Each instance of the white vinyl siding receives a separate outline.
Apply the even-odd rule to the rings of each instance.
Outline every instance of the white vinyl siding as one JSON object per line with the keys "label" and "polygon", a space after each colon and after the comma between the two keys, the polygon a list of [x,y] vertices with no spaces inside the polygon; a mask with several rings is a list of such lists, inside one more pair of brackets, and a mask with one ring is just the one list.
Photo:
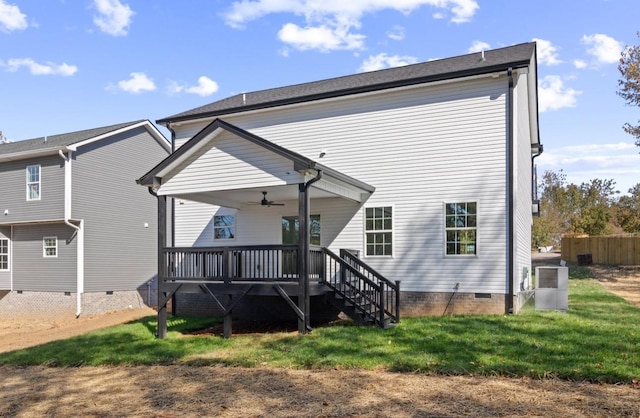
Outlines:
{"label": "white vinyl siding", "polygon": [[528,77],[533,77],[532,73],[518,76],[514,92],[514,101],[517,110],[514,115],[514,166],[518,168],[514,176],[514,200],[515,204],[514,231],[514,250],[515,254],[514,273],[514,288],[517,293],[518,289],[531,287],[531,228],[533,220],[531,207],[532,199],[532,178],[531,139],[528,109],[529,104],[526,91],[527,87]]}
{"label": "white vinyl siding", "polygon": [[[281,146],[317,160],[321,149],[328,151],[321,163],[375,187],[375,192],[366,202],[367,207],[383,206],[388,202],[394,202],[393,257],[372,257],[366,262],[392,280],[402,280],[402,290],[448,292],[458,281],[462,292],[505,293],[506,241],[506,97],[508,86],[506,76],[472,81],[385,91],[374,94],[270,109],[248,115],[228,115],[221,118]],[[364,252],[364,210],[343,199],[312,199],[311,212],[322,207],[322,242],[333,250],[348,248]],[[445,257],[443,250],[444,226],[442,220],[442,201],[449,202],[474,201],[482,208],[482,223],[477,232],[481,244],[475,257]],[[238,243],[273,243],[271,224],[263,219],[249,219],[253,216],[270,216],[274,213],[242,208],[238,213],[238,237],[248,228],[251,236],[242,238]],[[176,137],[184,136],[178,125]],[[190,132],[198,131],[190,124]]]}
{"label": "white vinyl siding", "polygon": [[215,190],[223,190],[231,188],[247,188],[259,183],[264,187],[298,183],[302,180],[302,176],[293,169],[293,163],[289,160],[248,141],[244,140],[239,140],[233,135],[227,132],[221,132],[212,141],[212,147],[202,155],[196,155],[186,161],[187,167],[174,176],[168,179],[159,189],[159,194],[166,194],[177,193],[184,194]]}

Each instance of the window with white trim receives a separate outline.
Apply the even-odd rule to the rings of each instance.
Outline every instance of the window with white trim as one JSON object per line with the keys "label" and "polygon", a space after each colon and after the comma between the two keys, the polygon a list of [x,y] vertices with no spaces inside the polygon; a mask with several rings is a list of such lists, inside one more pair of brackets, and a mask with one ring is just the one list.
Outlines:
{"label": "window with white trim", "polygon": [[393,244],[393,210],[392,206],[383,206],[381,207],[371,207],[365,208],[365,256],[392,256]]}
{"label": "window with white trim", "polygon": [[455,202],[455,203],[445,203],[445,217],[446,255],[476,255],[477,251],[477,202]]}
{"label": "window with white trim", "polygon": [[235,215],[231,214],[225,215],[214,215],[214,240],[230,240],[235,238]]}
{"label": "window with white trim", "polygon": [[57,237],[43,237],[43,257],[48,258],[56,258],[58,255],[58,242]]}
{"label": "window with white trim", "polygon": [[9,269],[9,240],[4,238],[0,238],[0,271],[8,271]]}
{"label": "window with white trim", "polygon": [[41,165],[32,165],[26,167],[26,197],[27,201],[36,200],[40,200],[41,192]]}

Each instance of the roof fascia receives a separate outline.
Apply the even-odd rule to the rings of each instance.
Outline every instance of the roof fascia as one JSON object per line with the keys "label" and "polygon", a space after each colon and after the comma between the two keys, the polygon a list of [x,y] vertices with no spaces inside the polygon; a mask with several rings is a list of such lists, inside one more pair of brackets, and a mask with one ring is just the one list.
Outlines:
{"label": "roof fascia", "polygon": [[452,80],[495,73],[505,71],[509,68],[517,69],[530,66],[530,59],[527,59],[486,67],[479,69],[474,69],[401,80],[359,87],[297,97],[225,109],[217,111],[206,112],[178,117],[169,117],[157,120],[156,123],[166,126],[172,123],[208,118],[234,113],[244,113],[248,111],[259,110],[275,107],[320,100],[325,99],[371,92],[421,84]]}
{"label": "roof fascia", "polygon": [[35,158],[52,155],[56,155],[61,151],[66,152],[70,150],[68,146],[56,146],[58,147],[50,148],[33,150],[17,152],[9,154],[0,155],[0,162],[9,161],[14,161],[26,159],[31,158]]}
{"label": "roof fascia", "polygon": [[[145,127],[156,139],[159,142],[168,150],[170,150],[170,144],[158,130],[152,125],[150,121],[146,120],[120,128],[116,130],[112,131],[78,142],[67,146],[68,150],[75,151],[80,147],[125,132],[140,127]],[[162,144],[161,139],[159,138],[163,138],[166,144]],[[155,136],[159,135],[160,137]]]}

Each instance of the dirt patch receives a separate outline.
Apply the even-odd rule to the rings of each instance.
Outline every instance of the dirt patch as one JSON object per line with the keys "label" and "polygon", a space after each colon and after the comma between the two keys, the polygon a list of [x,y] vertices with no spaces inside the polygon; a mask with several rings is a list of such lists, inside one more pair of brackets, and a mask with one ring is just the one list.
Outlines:
{"label": "dirt patch", "polygon": [[149,367],[13,368],[0,366],[0,392],[4,395],[0,407],[0,416],[71,416],[192,417],[209,416],[232,417],[346,417],[387,417],[530,416],[603,417],[607,416],[640,417],[639,390],[629,386],[603,385],[562,381],[454,376],[449,377],[352,370],[313,371],[280,369],[168,366]]}
{"label": "dirt patch", "polygon": [[84,316],[76,317],[72,315],[60,315],[49,317],[42,317],[38,316],[28,317],[23,316],[12,318],[0,318],[0,353],[34,346],[48,342],[72,337],[96,330],[136,320],[146,316],[155,315],[156,311],[150,308],[137,308],[107,313],[102,315]]}
{"label": "dirt patch", "polygon": [[640,266],[604,266],[598,265],[590,267],[594,275],[603,286],[609,291],[640,307]]}

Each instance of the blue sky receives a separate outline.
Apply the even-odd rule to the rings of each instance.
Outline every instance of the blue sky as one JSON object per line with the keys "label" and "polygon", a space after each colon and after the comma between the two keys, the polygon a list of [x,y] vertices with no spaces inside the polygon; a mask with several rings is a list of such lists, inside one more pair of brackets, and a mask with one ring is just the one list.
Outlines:
{"label": "blue sky", "polygon": [[21,140],[140,119],[155,120],[235,94],[424,61],[538,40],[540,130],[545,153],[537,160],[539,171],[564,169],[569,181],[578,184],[593,178],[614,179],[622,193],[640,181],[640,150],[620,127],[626,122],[636,123],[640,117],[640,108],[627,106],[616,94],[618,76],[617,61],[624,46],[638,43],[640,7],[638,0],[538,0],[534,2],[483,0],[197,0],[0,0],[0,129],[9,140]]}

